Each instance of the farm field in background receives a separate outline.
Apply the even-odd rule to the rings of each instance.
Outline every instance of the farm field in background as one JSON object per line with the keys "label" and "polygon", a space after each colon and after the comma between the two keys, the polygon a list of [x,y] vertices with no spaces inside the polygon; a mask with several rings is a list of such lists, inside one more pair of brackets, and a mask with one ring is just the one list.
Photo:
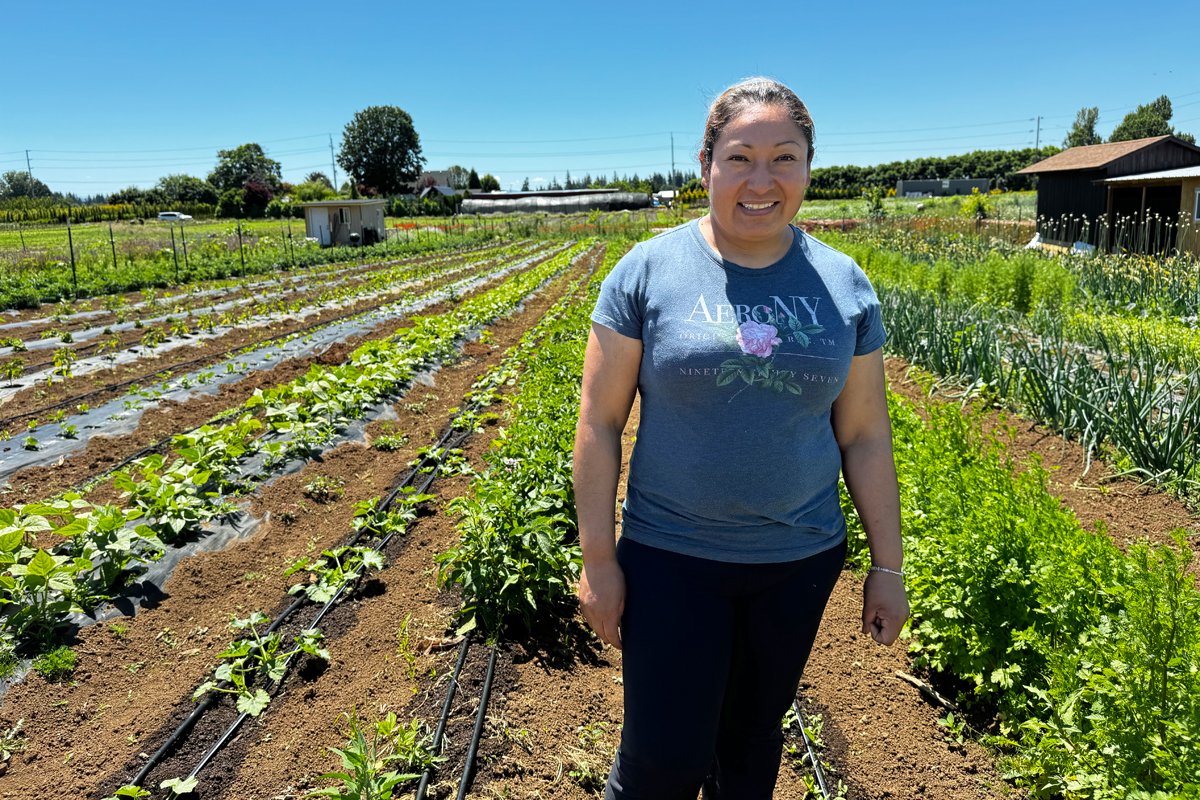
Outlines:
{"label": "farm field in background", "polygon": [[[282,261],[285,221],[246,224],[255,270],[5,313],[0,339],[0,509],[0,662],[8,675],[0,704],[0,797],[109,795],[135,782],[163,798],[162,781],[197,779],[200,797],[299,797],[325,787],[355,729],[391,748],[384,772],[430,774],[428,797],[450,797],[473,760],[472,797],[595,797],[621,730],[620,653],[597,643],[574,613],[572,583],[579,570],[569,463],[582,354],[598,282],[635,239],[685,218],[684,211],[642,215],[388,220],[392,242],[298,263]],[[810,662],[799,706],[833,792],[853,798],[924,796],[1115,798],[1158,789],[1185,798],[1200,772],[1200,614],[1192,507],[1200,501],[1200,338],[1200,275],[1193,259],[1114,256],[1073,257],[1034,253],[963,216],[950,203],[885,199],[886,218],[818,235],[855,256],[876,285],[884,310],[913,613],[907,650],[875,648],[854,635],[865,542],[850,507],[851,555]],[[796,720],[789,719],[778,798],[820,796]],[[189,225],[188,236],[214,234],[229,259],[227,223]],[[105,223],[86,233],[101,272],[109,234]],[[845,201],[812,201],[805,216],[835,220]],[[1011,221],[1028,219],[1024,196],[1013,197]],[[197,724],[157,753],[197,708]],[[446,747],[430,749],[441,718]],[[11,233],[0,233],[0,253],[11,254]]]}

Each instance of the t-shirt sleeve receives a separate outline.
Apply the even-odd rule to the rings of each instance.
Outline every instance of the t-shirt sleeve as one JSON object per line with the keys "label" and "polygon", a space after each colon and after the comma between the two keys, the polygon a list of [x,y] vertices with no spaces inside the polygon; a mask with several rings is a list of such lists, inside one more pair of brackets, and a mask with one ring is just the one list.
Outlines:
{"label": "t-shirt sleeve", "polygon": [[591,316],[591,320],[629,338],[643,339],[642,331],[645,312],[645,266],[640,247],[636,247],[621,259],[602,283],[597,302]]}
{"label": "t-shirt sleeve", "polygon": [[864,273],[861,277],[861,285],[859,289],[860,301],[863,309],[858,321],[856,346],[854,352],[855,356],[868,354],[880,348],[886,342],[887,336],[882,319],[880,303],[876,294]]}

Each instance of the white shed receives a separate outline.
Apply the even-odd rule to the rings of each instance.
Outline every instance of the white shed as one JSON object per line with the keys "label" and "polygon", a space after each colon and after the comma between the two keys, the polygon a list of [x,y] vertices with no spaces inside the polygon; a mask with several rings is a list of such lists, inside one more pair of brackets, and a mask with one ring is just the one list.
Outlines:
{"label": "white shed", "polygon": [[357,234],[359,243],[372,244],[383,240],[385,233],[385,219],[386,199],[338,199],[303,203],[306,226],[306,237],[317,239],[321,246],[346,245],[351,244],[351,234]]}

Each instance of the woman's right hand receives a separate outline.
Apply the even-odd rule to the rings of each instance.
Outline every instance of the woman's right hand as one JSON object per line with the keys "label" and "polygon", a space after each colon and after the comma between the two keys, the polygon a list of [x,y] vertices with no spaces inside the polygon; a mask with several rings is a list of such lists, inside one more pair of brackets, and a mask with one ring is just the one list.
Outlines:
{"label": "woman's right hand", "polygon": [[585,564],[581,574],[578,590],[578,597],[581,609],[586,620],[600,638],[618,649],[622,649],[620,626],[625,600],[625,582],[623,572],[616,560],[612,559],[596,564]]}

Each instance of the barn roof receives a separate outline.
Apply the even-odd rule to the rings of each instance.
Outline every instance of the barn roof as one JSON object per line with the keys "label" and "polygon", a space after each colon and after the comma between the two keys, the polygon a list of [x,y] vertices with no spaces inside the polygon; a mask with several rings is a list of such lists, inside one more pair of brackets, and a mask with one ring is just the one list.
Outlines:
{"label": "barn roof", "polygon": [[1187,147],[1198,148],[1170,135],[1161,136],[1111,143],[1074,147],[1068,149],[1018,171],[1014,174],[1038,174],[1052,172],[1100,168],[1133,153],[1164,141],[1171,140]]}

